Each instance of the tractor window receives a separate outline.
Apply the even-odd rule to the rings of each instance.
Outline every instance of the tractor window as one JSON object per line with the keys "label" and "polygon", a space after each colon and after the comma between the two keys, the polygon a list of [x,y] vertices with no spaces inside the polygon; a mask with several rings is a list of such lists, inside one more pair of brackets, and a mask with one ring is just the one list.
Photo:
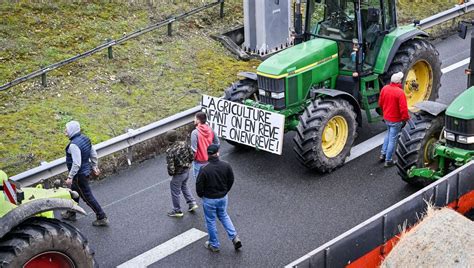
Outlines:
{"label": "tractor window", "polygon": [[382,0],[384,11],[383,9],[385,20],[385,30],[391,31],[389,30],[391,30],[397,26],[396,22],[396,18],[395,1],[391,0]]}
{"label": "tractor window", "polygon": [[351,41],[356,35],[355,15],[354,2],[343,0],[330,0],[332,1],[327,1],[323,4],[315,2],[309,16],[310,22],[309,26],[312,34],[325,38],[342,41]]}

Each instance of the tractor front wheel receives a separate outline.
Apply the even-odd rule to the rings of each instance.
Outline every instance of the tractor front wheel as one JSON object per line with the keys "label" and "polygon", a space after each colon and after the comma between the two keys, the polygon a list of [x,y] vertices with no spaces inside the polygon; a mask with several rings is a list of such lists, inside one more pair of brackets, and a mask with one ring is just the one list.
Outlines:
{"label": "tractor front wheel", "polygon": [[[229,88],[225,89],[224,99],[239,103],[243,103],[244,100],[250,98],[258,101],[258,90],[257,81],[250,79],[246,78],[233,83]],[[225,140],[230,144],[234,146],[242,149],[246,149],[250,148],[250,147],[240,143],[229,140]]]}
{"label": "tractor front wheel", "polygon": [[22,267],[26,268],[33,267],[94,267],[94,254],[89,247],[86,239],[76,228],[68,224],[55,219],[39,218],[32,218],[27,220],[15,228],[0,239],[0,267]]}
{"label": "tractor front wheel", "polygon": [[424,187],[433,182],[434,181],[423,177],[409,177],[408,173],[411,167],[422,168],[427,167],[433,170],[438,170],[438,159],[434,158],[433,155],[435,146],[439,139],[444,126],[444,116],[440,115],[436,117],[424,112],[419,112],[414,114],[412,118],[402,130],[398,143],[396,154],[398,158],[397,166],[398,170],[398,173],[405,182],[416,187]]}
{"label": "tractor front wheel", "polygon": [[338,167],[344,164],[345,160],[350,154],[350,150],[355,139],[357,126],[356,115],[352,106],[348,101],[341,99],[316,99],[307,106],[300,118],[294,139],[295,145],[294,150],[298,158],[302,164],[310,169],[317,170],[321,172],[329,172]]}

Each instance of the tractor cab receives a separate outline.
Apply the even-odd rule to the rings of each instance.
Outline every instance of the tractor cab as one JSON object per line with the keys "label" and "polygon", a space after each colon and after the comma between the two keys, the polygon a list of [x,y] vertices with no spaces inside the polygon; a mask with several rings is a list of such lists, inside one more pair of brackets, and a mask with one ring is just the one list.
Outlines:
{"label": "tractor cab", "polygon": [[344,0],[313,0],[308,2],[305,27],[306,34],[305,39],[309,40],[316,37],[334,40],[338,43],[339,59],[341,71],[367,73],[372,71],[375,65],[377,56],[380,50],[385,34],[393,30],[397,27],[396,19],[395,2],[391,0],[368,0],[364,1]]}

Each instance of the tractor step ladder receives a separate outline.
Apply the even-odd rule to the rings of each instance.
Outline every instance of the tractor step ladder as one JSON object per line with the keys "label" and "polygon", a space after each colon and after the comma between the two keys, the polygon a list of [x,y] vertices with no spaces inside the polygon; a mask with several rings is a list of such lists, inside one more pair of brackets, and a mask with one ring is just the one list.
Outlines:
{"label": "tractor step ladder", "polygon": [[372,74],[373,75],[366,76],[361,78],[361,83],[362,107],[366,112],[368,123],[372,123],[381,121],[382,117],[379,115],[374,117],[371,113],[371,111],[379,108],[378,101],[378,97],[380,93],[380,85],[378,75]]}

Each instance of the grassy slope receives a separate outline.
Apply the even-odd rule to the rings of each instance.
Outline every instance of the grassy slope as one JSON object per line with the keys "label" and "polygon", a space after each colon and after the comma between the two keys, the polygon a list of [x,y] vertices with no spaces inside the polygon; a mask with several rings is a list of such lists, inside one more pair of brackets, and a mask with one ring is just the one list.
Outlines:
{"label": "grassy slope", "polygon": [[[62,132],[66,122],[74,118],[82,123],[84,131],[97,143],[123,133],[127,128],[137,128],[198,104],[200,94],[222,95],[223,89],[236,79],[235,74],[240,71],[253,69],[258,65],[257,61],[243,62],[235,60],[221,45],[209,38],[209,34],[219,32],[241,22],[241,0],[231,0],[226,3],[227,14],[224,20],[219,20],[217,7],[174,25],[174,37],[165,36],[166,29],[158,30],[114,48],[114,60],[107,59],[105,51],[47,74],[49,87],[43,89],[37,80],[24,83],[0,94],[0,167],[13,174],[20,172],[38,165],[40,161],[50,161],[63,156],[63,149],[67,141]],[[147,4],[119,4],[109,1],[100,4],[88,3],[79,4],[63,3],[0,3],[0,83],[4,83],[35,70],[41,66],[56,62],[92,48],[104,42],[108,38],[118,38],[122,35],[163,19],[170,14],[177,14],[209,1],[176,1],[164,4],[159,1]],[[440,1],[436,4],[425,5],[418,1],[400,1],[400,20],[409,21],[415,19],[404,13],[417,14],[416,18],[422,18],[451,6],[457,1]]]}

